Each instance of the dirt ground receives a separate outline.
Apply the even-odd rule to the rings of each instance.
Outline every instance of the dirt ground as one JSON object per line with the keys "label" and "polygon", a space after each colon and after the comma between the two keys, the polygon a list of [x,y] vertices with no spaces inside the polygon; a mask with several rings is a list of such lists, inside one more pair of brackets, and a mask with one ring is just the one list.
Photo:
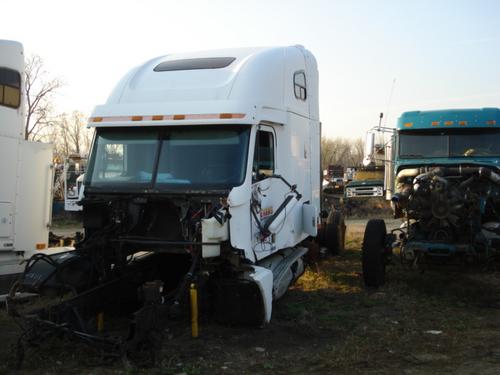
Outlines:
{"label": "dirt ground", "polygon": [[[275,304],[272,322],[263,328],[228,327],[202,321],[199,338],[191,339],[188,322],[177,323],[164,332],[163,346],[155,364],[132,362],[126,366],[120,361],[107,362],[86,347],[61,340],[47,341],[44,347],[27,352],[27,358],[20,373],[35,374],[323,374],[406,374],[410,375],[431,374],[500,374],[500,273],[492,271],[448,270],[427,271],[423,274],[408,270],[397,264],[388,268],[387,284],[378,290],[365,290],[361,280],[360,248],[365,221],[361,220],[348,221],[347,248],[343,255],[326,259],[318,264],[313,264],[287,295]],[[8,358],[12,355],[11,348],[20,332],[4,311],[0,311],[1,340],[0,351],[0,373],[10,373]],[[399,222],[391,222],[391,226],[397,226]]]}

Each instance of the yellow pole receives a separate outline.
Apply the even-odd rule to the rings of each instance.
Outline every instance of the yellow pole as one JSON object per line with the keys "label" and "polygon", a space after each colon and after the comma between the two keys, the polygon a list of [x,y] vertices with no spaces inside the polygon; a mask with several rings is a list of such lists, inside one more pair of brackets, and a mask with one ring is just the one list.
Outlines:
{"label": "yellow pole", "polygon": [[99,312],[97,315],[97,330],[100,334],[104,329],[104,314],[103,312]]}
{"label": "yellow pole", "polygon": [[196,286],[193,282],[190,286],[190,290],[191,312],[191,322],[192,336],[193,338],[197,338],[199,333],[198,330],[198,301],[197,290]]}

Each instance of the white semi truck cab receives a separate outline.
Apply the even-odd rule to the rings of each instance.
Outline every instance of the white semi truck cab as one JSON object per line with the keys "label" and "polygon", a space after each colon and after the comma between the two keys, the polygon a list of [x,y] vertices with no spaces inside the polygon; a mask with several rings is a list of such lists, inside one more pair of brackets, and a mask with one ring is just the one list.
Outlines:
{"label": "white semi truck cab", "polygon": [[[212,312],[218,320],[228,323],[263,324],[271,319],[272,305],[304,271],[305,240],[317,235],[320,201],[320,126],[318,110],[318,73],[315,57],[302,46],[232,49],[161,56],[133,69],[120,81],[105,104],[96,106],[88,124],[97,131],[85,174],[82,203],[85,237],[70,257],[57,262],[79,272],[68,272],[67,280],[63,276],[65,266],[59,266],[59,280],[51,279],[50,272],[35,263],[31,270],[31,279],[44,279],[43,287],[63,290],[67,287],[82,293],[77,305],[66,304],[47,312],[43,316],[64,316],[65,309],[80,308],[82,301],[95,308],[78,312],[83,320],[109,308],[108,303],[137,298],[137,290],[141,290],[135,321],[141,321],[141,330],[152,329],[151,305],[157,306],[154,317],[162,318],[176,316],[185,310],[189,284],[194,284],[200,296],[200,310]],[[23,287],[40,292],[44,290],[27,279]],[[75,330],[83,330],[75,322],[65,321]],[[137,326],[133,337],[140,337]]]}

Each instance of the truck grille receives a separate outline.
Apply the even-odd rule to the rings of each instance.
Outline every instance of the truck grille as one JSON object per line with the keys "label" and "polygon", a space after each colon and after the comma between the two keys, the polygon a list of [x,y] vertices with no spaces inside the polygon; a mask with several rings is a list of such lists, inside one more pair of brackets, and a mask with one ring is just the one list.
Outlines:
{"label": "truck grille", "polygon": [[347,189],[346,193],[347,197],[374,197],[383,196],[383,188],[379,186],[359,186],[361,187],[357,187],[347,188]]}

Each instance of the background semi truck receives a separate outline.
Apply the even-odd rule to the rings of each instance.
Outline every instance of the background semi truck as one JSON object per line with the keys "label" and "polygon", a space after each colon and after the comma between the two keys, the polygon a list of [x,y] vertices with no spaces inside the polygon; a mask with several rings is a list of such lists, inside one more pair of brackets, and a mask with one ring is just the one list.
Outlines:
{"label": "background semi truck", "polygon": [[361,166],[352,168],[354,171],[351,180],[346,184],[344,196],[347,202],[357,198],[384,197],[384,165],[378,166],[374,165],[372,166]]}
{"label": "background semi truck", "polygon": [[384,197],[384,176],[385,172],[387,144],[381,131],[381,122],[383,115],[381,112],[378,127],[374,128],[379,131],[372,130],[368,131],[366,136],[364,158],[361,165],[350,168],[349,179],[346,184],[344,197],[347,203],[354,206],[356,201],[363,201],[363,198]]}
{"label": "background semi truck", "polygon": [[0,40],[0,195],[0,294],[6,291],[14,279],[22,273],[24,267],[21,263],[36,253],[47,250],[48,244],[48,232],[51,219],[52,199],[52,145],[24,140],[25,107],[24,86],[24,56],[22,44],[14,41]]}
{"label": "background semi truck", "polygon": [[391,201],[395,217],[404,219],[404,225],[387,233],[384,221],[378,218],[368,221],[364,235],[362,260],[365,285],[377,287],[385,282],[385,265],[392,259],[393,248],[399,250],[401,260],[404,264],[422,269],[435,265],[454,263],[465,264],[493,264],[499,260],[500,242],[500,110],[496,108],[466,109],[404,112],[400,117],[395,131],[388,133],[392,157],[386,175],[387,196]]}
{"label": "background semi truck", "polygon": [[328,168],[323,171],[323,178],[322,182],[323,188],[323,193],[328,194],[342,195],[344,192],[344,167],[341,165],[328,165]]}
{"label": "background semi truck", "polygon": [[106,103],[96,107],[88,122],[96,133],[84,180],[82,207],[85,238],[70,255],[32,262],[18,288],[39,293],[76,293],[71,300],[36,311],[38,327],[63,328],[101,344],[112,339],[101,337],[94,323],[97,315],[118,308],[134,315],[126,347],[131,348],[143,341],[165,321],[182,315],[189,307],[188,291],[191,285],[199,296],[201,310],[226,323],[263,324],[271,319],[272,305],[304,271],[304,257],[321,221],[320,208],[320,129],[318,105],[318,73],[314,56],[301,46],[272,48],[234,49],[164,56],[149,61],[128,73],[118,84]]}
{"label": "background semi truck", "polygon": [[62,176],[64,183],[63,182],[64,209],[68,212],[78,212],[82,210],[82,206],[78,204],[80,197],[80,192],[82,188],[87,161],[87,157],[83,157],[79,154],[71,154],[64,161],[63,172]]}

